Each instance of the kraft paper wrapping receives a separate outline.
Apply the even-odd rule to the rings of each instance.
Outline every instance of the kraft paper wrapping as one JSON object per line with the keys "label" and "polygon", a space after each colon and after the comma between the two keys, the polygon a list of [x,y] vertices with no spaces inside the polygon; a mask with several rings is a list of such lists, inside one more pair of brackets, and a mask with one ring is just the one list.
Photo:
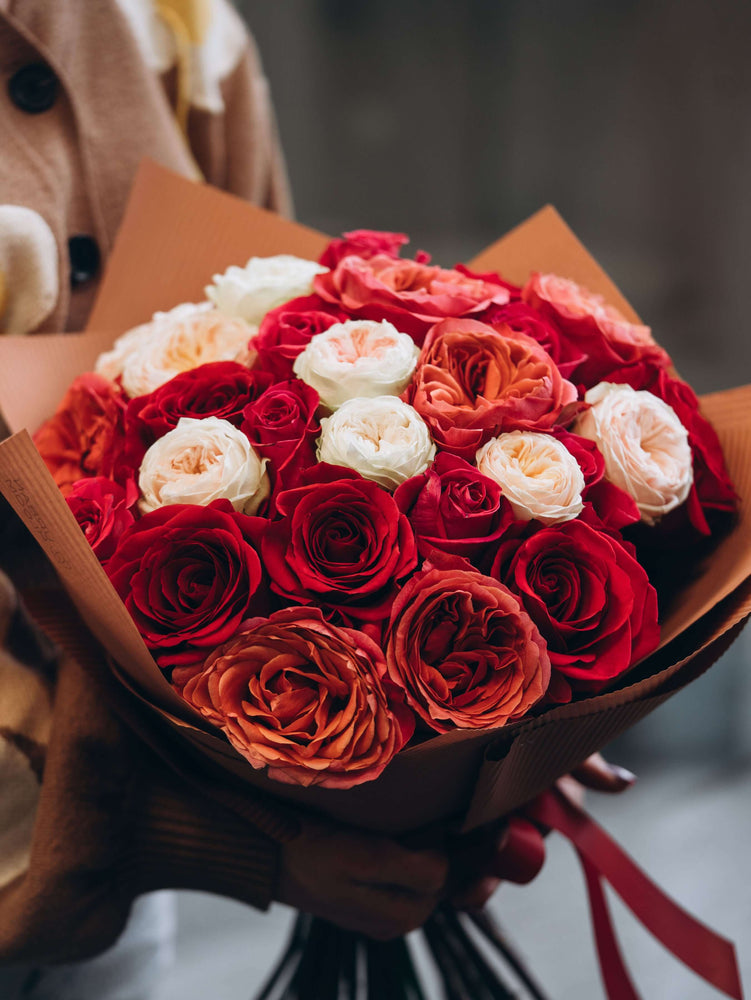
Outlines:
{"label": "kraft paper wrapping", "polygon": [[[719,540],[664,615],[660,649],[641,665],[621,689],[550,710],[540,716],[494,731],[455,731],[429,740],[398,755],[378,780],[349,790],[305,789],[275,782],[253,769],[171,689],[156,665],[23,428],[35,429],[55,408],[74,375],[91,369],[95,358],[121,332],[180,302],[200,300],[211,275],[250,256],[285,252],[316,258],[328,238],[214,190],[185,180],[147,162],[141,169],[86,334],[0,339],[0,407],[14,435],[0,445],[0,489],[40,543],[87,626],[109,654],[121,681],[148,711],[162,715],[166,752],[183,767],[197,754],[215,761],[218,771],[283,798],[354,824],[396,833],[449,819],[469,830],[523,804],[707,669],[729,644],[751,611],[751,511],[745,498],[733,529]],[[545,208],[482,253],[469,265],[479,270],[497,270],[511,280],[523,284],[531,270],[553,271],[583,283],[636,320],[635,311],[551,207]],[[731,476],[742,498],[751,497],[751,390],[750,386],[704,397],[701,408],[718,432]]]}

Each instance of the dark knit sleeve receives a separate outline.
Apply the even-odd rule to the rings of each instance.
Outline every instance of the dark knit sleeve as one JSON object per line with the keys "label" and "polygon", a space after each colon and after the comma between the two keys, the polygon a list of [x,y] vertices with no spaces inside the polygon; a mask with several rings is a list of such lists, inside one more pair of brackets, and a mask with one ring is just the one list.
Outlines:
{"label": "dark knit sleeve", "polygon": [[[280,842],[294,838],[299,830],[296,815],[286,807],[249,790],[228,794],[223,777],[184,759],[157,726],[152,730],[143,709],[109,674],[101,651],[82,625],[64,594],[56,590],[24,594],[23,641],[28,659],[38,655],[52,679],[49,734],[41,767],[42,778],[26,869],[0,890],[0,961],[68,961],[97,953],[112,944],[124,926],[133,899],[143,892],[161,888],[185,888],[216,892],[264,909],[274,896]],[[54,666],[50,667],[50,649],[58,650]]]}

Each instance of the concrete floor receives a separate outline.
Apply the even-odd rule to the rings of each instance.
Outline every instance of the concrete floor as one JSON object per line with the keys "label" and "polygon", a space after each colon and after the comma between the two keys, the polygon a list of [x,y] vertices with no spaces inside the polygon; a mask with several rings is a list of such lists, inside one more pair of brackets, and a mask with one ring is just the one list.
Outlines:
{"label": "concrete floor", "polygon": [[[591,795],[588,808],[657,882],[696,916],[736,943],[743,978],[751,985],[751,862],[747,854],[751,841],[751,762],[744,766],[680,765],[653,767],[623,799]],[[538,879],[528,887],[502,886],[492,903],[495,912],[553,1000],[598,1000],[604,995],[599,979],[582,877],[572,849],[558,837],[549,838],[547,863]],[[251,1000],[282,945],[292,916],[279,905],[264,916],[233,902],[196,893],[180,893],[178,960],[154,1000]],[[626,960],[644,1000],[706,1000],[719,995],[668,955],[611,895],[612,906]]]}

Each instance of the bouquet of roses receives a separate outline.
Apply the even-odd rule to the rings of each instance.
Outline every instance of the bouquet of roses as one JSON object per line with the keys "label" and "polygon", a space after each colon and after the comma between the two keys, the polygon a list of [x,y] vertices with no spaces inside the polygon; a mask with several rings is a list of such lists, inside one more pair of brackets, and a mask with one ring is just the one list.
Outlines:
{"label": "bouquet of roses", "polygon": [[[95,371],[77,377],[34,437],[49,474],[21,434],[0,446],[2,489],[45,548],[90,627],[108,649],[121,680],[187,742],[248,782],[365,827],[402,831],[458,816],[467,830],[516,809],[710,665],[748,614],[748,566],[739,545],[749,532],[716,432],[645,326],[562,225],[545,212],[468,267],[438,268],[423,253],[404,259],[401,234],[359,231],[330,242],[244,205],[255,231],[226,221],[240,210],[233,200],[149,169],[139,184],[92,321],[93,329],[126,331],[72,339],[57,379],[81,370],[82,349]],[[150,280],[143,219],[173,207],[183,218],[209,196],[214,233],[166,283]],[[727,394],[714,403],[739,494],[749,466],[731,434],[747,399]],[[202,262],[225,259],[247,241],[266,253],[216,275],[199,303],[195,291],[211,277]],[[484,266],[510,259],[504,276]],[[548,266],[563,245],[563,267]]]}

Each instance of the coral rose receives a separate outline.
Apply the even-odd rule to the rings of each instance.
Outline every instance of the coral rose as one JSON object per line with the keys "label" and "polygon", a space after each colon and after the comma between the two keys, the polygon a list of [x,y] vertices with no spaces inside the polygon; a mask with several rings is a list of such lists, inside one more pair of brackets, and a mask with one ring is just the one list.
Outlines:
{"label": "coral rose", "polygon": [[315,277],[314,290],[325,300],[338,306],[354,317],[375,320],[388,320],[400,331],[410,334],[419,346],[430,327],[443,318],[466,316],[479,312],[493,303],[506,303],[511,295],[505,287],[473,275],[466,270],[446,269],[384,254],[378,254],[368,259],[352,256],[344,257],[333,271]]}
{"label": "coral rose", "polygon": [[633,364],[647,358],[664,367],[670,364],[670,356],[653,340],[649,327],[628,321],[618,309],[606,303],[603,297],[572,281],[553,274],[542,274],[534,272],[530,277],[522,292],[523,300],[553,320],[573,345],[585,355],[569,376],[588,388],[605,378],[612,370],[626,364]]}
{"label": "coral rose", "polygon": [[74,483],[85,477],[102,476],[119,481],[122,477],[121,459],[124,446],[123,423],[126,401],[119,389],[102,376],[92,373],[87,373],[75,379],[66,393],[53,417],[46,421],[34,435],[34,443],[64,497],[69,493]]}
{"label": "coral rose", "polygon": [[406,691],[408,705],[432,728],[442,733],[454,728],[497,728],[524,716],[544,695],[550,679],[550,664],[544,639],[516,597],[498,581],[475,572],[462,561],[443,556],[435,566],[429,562],[405,584],[394,603],[388,629],[386,654],[389,676]]}
{"label": "coral rose", "polygon": [[576,411],[577,392],[574,386],[563,378],[551,358],[536,341],[508,330],[504,332],[473,320],[446,320],[433,327],[426,338],[412,382],[405,391],[404,398],[422,415],[439,447],[471,461],[480,446],[504,430],[544,430],[570,419]]}
{"label": "coral rose", "polygon": [[391,686],[382,680],[386,668],[380,648],[360,631],[331,626],[315,608],[289,608],[265,618],[255,618],[244,623],[238,632],[209,656],[201,672],[190,678],[181,693],[205,718],[223,730],[234,748],[256,768],[268,767],[269,778],[293,784],[345,788],[375,779],[411,736],[415,723],[407,709],[388,693]]}

